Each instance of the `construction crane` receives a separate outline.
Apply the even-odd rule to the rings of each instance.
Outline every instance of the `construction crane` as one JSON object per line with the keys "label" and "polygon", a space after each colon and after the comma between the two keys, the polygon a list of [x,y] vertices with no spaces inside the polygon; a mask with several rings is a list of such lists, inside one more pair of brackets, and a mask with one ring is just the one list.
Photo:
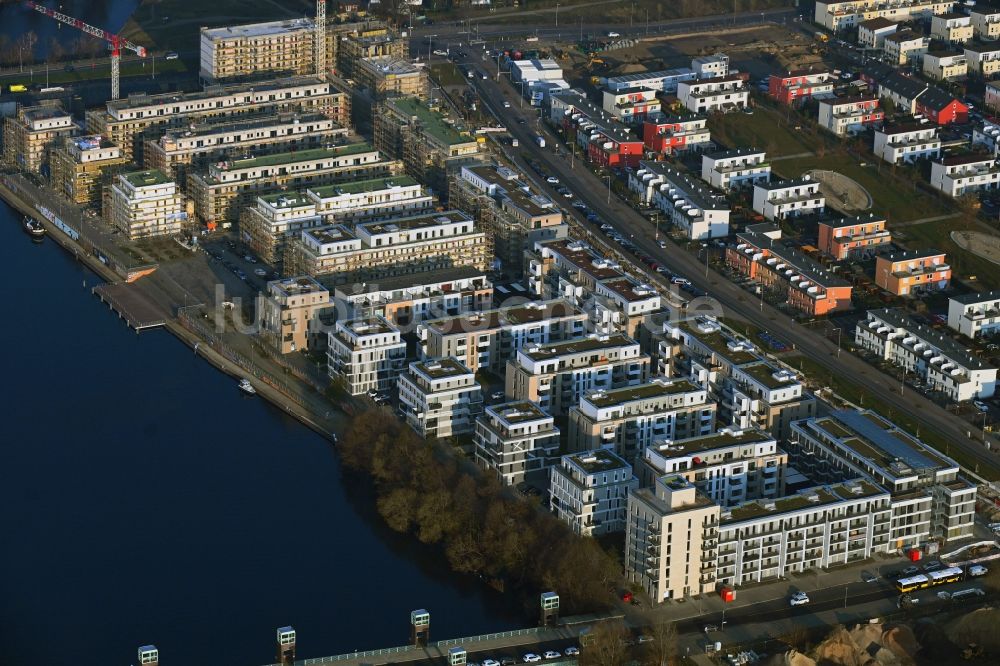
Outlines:
{"label": "construction crane", "polygon": [[111,48],[112,99],[118,99],[120,91],[120,63],[121,49],[123,48],[133,51],[141,57],[146,57],[146,49],[120,36],[92,26],[72,17],[45,7],[35,2],[29,1],[25,5],[57,21],[71,26],[107,42]]}
{"label": "construction crane", "polygon": [[317,0],[316,6],[315,29],[315,46],[316,74],[321,77],[324,75],[326,66],[326,8],[327,0]]}

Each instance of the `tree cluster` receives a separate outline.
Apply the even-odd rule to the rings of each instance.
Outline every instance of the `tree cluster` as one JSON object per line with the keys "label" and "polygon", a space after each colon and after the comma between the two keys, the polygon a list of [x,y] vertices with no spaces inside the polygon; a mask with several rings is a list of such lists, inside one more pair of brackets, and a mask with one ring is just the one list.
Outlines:
{"label": "tree cluster", "polygon": [[375,493],[378,512],[392,530],[416,536],[423,543],[439,546],[453,571],[502,581],[505,589],[523,594],[526,602],[537,608],[538,593],[549,590],[559,593],[563,613],[593,612],[606,609],[613,599],[607,590],[619,580],[617,561],[594,540],[577,536],[553,516],[539,510],[439,445],[425,441],[384,410],[370,410],[355,417],[350,428],[337,445],[346,469],[369,476]]}

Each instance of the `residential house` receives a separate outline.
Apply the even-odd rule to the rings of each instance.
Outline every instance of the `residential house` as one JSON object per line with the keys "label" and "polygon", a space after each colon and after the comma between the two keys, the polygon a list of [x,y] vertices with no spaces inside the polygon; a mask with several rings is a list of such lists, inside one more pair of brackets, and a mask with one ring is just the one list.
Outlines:
{"label": "residential house", "polygon": [[931,249],[926,250],[914,250],[881,255],[876,258],[875,277],[876,285],[898,296],[907,296],[919,291],[943,290],[948,287],[951,276],[951,268],[947,263],[945,253]]}

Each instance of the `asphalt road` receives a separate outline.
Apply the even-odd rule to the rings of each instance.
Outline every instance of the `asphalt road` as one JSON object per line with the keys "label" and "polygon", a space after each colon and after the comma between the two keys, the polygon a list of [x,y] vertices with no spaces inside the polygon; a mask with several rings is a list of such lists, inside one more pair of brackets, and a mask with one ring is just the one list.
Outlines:
{"label": "asphalt road", "polygon": [[[538,112],[525,104],[523,108],[513,86],[491,80],[471,79],[486,104],[520,143],[520,151],[527,153],[542,165],[546,172],[556,176],[605,221],[634,242],[638,248],[716,299],[730,315],[750,322],[767,331],[779,332],[782,340],[832,373],[850,378],[871,395],[877,395],[891,409],[911,416],[924,428],[936,431],[973,460],[996,466],[996,458],[984,449],[975,427],[910,388],[901,390],[899,378],[886,374],[845,350],[838,355],[833,342],[801,325],[792,318],[751,295],[719,273],[706,267],[696,256],[672,244],[662,250],[654,238],[654,226],[631,207],[612,195],[609,203],[607,181],[597,177],[581,159],[573,166],[565,156],[559,157],[552,148],[562,142],[537,119]],[[546,137],[547,148],[540,148],[534,139],[539,129]],[[577,216],[578,223],[596,233],[597,227]],[[664,278],[648,270],[649,279],[663,285]],[[537,183],[541,187],[553,195],[546,183]],[[510,108],[503,108],[504,99],[510,102]]]}

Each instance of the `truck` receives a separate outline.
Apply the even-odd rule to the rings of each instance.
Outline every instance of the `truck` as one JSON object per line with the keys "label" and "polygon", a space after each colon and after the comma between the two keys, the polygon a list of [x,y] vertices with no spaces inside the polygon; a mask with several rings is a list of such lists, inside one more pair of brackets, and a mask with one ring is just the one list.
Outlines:
{"label": "truck", "polygon": [[544,136],[538,135],[534,138],[538,146],[544,148],[546,144]]}

